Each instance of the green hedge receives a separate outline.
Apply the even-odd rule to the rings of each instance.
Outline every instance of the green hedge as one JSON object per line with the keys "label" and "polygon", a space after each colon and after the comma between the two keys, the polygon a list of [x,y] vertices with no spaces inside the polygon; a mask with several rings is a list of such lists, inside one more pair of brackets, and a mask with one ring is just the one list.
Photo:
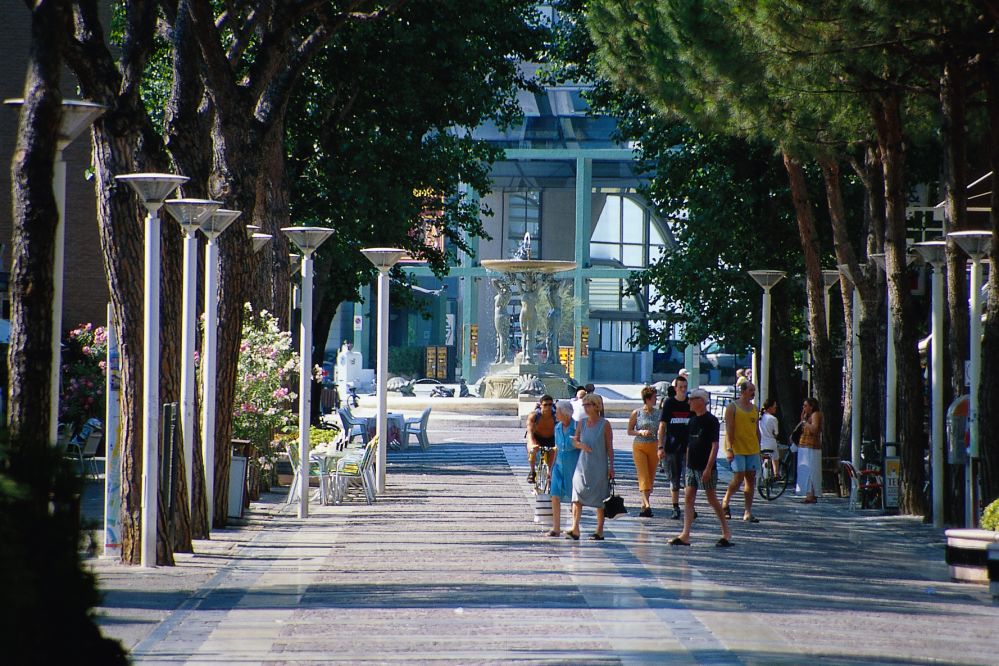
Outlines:
{"label": "green hedge", "polygon": [[424,376],[425,347],[389,347],[388,354],[388,366],[390,375],[398,375],[410,378],[419,378]]}

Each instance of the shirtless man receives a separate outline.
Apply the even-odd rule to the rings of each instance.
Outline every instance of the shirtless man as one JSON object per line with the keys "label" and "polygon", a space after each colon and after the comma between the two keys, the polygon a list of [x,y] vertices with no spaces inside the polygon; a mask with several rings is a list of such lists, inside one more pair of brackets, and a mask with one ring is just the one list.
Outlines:
{"label": "shirtless man", "polygon": [[555,423],[556,423],[553,397],[549,395],[542,395],[540,402],[540,408],[531,413],[527,422],[526,440],[530,467],[528,478],[528,483],[534,483],[536,479],[536,468],[537,452],[539,447],[544,447],[544,453],[550,469],[554,463],[555,447]]}

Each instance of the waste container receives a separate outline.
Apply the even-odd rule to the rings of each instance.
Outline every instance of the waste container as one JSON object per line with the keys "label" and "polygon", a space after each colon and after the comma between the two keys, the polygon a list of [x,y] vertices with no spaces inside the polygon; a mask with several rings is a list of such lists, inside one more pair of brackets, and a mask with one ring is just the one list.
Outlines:
{"label": "waste container", "polygon": [[239,518],[243,517],[244,495],[247,479],[248,457],[250,442],[246,440],[232,440],[232,457],[231,457],[227,515],[231,518]]}

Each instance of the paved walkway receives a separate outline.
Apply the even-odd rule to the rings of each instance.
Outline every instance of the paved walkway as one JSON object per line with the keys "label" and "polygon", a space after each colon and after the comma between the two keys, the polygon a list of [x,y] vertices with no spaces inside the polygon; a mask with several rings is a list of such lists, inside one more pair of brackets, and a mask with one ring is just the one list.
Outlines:
{"label": "paved walkway", "polygon": [[[683,664],[926,663],[994,664],[999,653],[999,607],[992,604],[986,588],[948,583],[940,533],[914,519],[848,512],[845,499],[825,498],[816,506],[802,506],[789,497],[755,504],[761,524],[734,523],[734,549],[715,549],[718,524],[703,503],[689,550],[665,545],[679,525],[665,517],[665,493],[654,494],[655,519],[624,517],[608,522],[605,543],[544,538],[532,520],[531,497],[525,480],[526,458],[516,430],[482,432],[471,428],[431,432],[432,450],[389,453],[389,490],[371,507],[358,498],[336,507],[312,506],[312,517],[302,522],[276,493],[255,506],[247,526],[215,532],[211,542],[197,542],[198,556],[179,556],[178,567],[147,570],[94,562],[106,597],[99,614],[104,633],[124,639],[136,663],[227,663],[256,664],[395,662],[430,663],[679,663]],[[616,465],[621,480],[634,479],[629,447],[618,432]],[[630,508],[638,505],[634,481],[619,485]],[[584,517],[583,534],[592,531],[592,512]]]}

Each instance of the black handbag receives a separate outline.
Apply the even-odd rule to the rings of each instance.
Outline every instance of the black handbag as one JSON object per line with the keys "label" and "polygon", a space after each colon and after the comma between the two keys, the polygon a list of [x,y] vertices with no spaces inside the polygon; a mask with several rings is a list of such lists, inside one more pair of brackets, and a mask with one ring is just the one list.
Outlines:
{"label": "black handbag", "polygon": [[627,510],[625,506],[623,498],[615,493],[614,481],[610,480],[610,495],[604,501],[605,518],[612,519],[619,515],[627,514]]}

